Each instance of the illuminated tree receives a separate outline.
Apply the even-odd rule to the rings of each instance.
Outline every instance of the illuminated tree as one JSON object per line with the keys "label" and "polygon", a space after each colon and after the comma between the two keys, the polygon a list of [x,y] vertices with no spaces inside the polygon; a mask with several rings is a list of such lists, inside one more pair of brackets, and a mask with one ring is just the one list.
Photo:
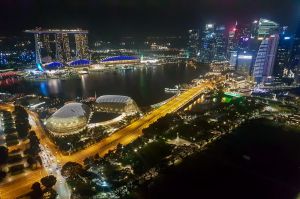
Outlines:
{"label": "illuminated tree", "polygon": [[74,162],[68,162],[64,165],[63,166],[61,172],[62,175],[67,178],[73,177],[81,173],[82,173],[83,169],[82,165],[78,163]]}

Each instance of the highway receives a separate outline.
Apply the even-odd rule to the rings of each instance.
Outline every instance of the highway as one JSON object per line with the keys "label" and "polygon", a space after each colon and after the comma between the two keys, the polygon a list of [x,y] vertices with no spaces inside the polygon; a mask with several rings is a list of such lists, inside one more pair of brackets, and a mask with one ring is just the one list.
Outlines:
{"label": "highway", "polygon": [[24,194],[28,193],[31,189],[32,184],[35,182],[39,182],[42,177],[46,176],[46,173],[44,169],[41,168],[33,171],[26,172],[23,174],[21,174],[9,182],[4,184],[1,184],[0,187],[0,198],[3,199],[11,199]]}
{"label": "highway", "polygon": [[[104,156],[109,150],[114,150],[119,143],[125,145],[130,143],[142,135],[142,130],[146,128],[160,118],[164,116],[169,113],[175,112],[181,108],[197,96],[201,94],[204,90],[208,89],[213,88],[213,83],[208,82],[204,82],[182,93],[176,97],[166,103],[160,107],[145,115],[143,117],[129,125],[117,131],[108,137],[95,144],[90,146],[87,148],[77,152],[70,155],[63,155],[45,134],[45,133],[36,113],[28,111],[31,119],[31,123],[36,123],[32,127],[36,134],[40,140],[40,142],[43,146],[47,146],[50,151],[62,165],[68,161],[72,161],[80,163],[83,163],[84,159],[90,156],[97,154]],[[0,199],[10,199],[14,196],[18,196],[23,194],[29,191],[31,185],[35,182],[41,180],[39,179],[47,173],[43,170],[38,176],[37,172],[33,172],[29,173],[26,177],[22,178],[16,178],[13,182],[0,185]],[[2,105],[1,109],[2,108],[11,108],[11,105]]]}
{"label": "highway", "polygon": [[60,156],[60,161],[62,162],[73,161],[77,162],[82,163],[85,158],[93,155],[98,154],[101,156],[105,155],[109,150],[114,150],[119,143],[125,145],[130,143],[142,135],[142,130],[148,127],[148,126],[167,114],[171,113],[176,111],[185,105],[191,100],[200,94],[205,90],[213,87],[212,83],[203,83],[186,91],[181,94],[160,107],[147,114],[143,117],[129,125],[124,128],[117,131],[110,136],[91,146],[78,152],[74,153],[69,156]]}

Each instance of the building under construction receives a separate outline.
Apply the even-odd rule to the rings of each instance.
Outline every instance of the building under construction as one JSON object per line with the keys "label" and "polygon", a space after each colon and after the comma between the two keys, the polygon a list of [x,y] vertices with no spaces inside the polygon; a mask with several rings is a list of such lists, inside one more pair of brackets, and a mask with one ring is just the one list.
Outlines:
{"label": "building under construction", "polygon": [[39,68],[42,67],[42,63],[49,63],[54,61],[66,64],[69,62],[76,60],[89,59],[88,40],[87,36],[88,32],[87,30],[77,29],[42,29],[38,28],[33,30],[25,30],[25,33],[29,33],[34,34],[35,44],[36,60],[36,64]]}

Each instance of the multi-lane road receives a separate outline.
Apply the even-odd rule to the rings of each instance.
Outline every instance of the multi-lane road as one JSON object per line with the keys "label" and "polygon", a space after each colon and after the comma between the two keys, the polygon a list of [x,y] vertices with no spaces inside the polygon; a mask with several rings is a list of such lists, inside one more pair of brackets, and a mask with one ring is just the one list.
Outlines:
{"label": "multi-lane road", "polygon": [[[84,159],[92,155],[98,154],[101,156],[105,155],[109,150],[114,150],[119,143],[125,145],[130,143],[142,135],[142,130],[148,127],[148,126],[167,114],[174,112],[181,108],[203,92],[205,89],[213,88],[214,84],[210,82],[204,82],[182,93],[176,97],[172,99],[165,104],[140,118],[124,128],[117,131],[108,137],[93,145],[89,147],[78,152],[72,154],[68,156],[62,154],[57,148],[49,139],[45,134],[43,129],[38,118],[38,115],[32,112],[28,112],[34,124],[33,128],[40,140],[40,142],[43,146],[47,146],[50,151],[61,164],[71,161],[82,163]],[[39,181],[39,178],[43,175],[37,175],[35,171],[27,175],[26,178],[19,178],[15,179],[12,183],[0,185],[0,198],[7,199],[13,198],[11,197],[13,196],[23,195],[25,190],[28,191],[32,183]],[[12,106],[4,105],[3,104],[4,108],[8,108]],[[43,170],[42,174],[45,175],[46,172]]]}

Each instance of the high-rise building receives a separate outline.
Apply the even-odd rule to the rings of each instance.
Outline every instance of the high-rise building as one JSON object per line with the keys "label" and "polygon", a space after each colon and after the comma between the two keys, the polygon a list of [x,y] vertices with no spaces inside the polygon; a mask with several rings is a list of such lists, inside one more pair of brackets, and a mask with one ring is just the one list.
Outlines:
{"label": "high-rise building", "polygon": [[216,61],[222,61],[226,60],[226,50],[227,45],[226,33],[226,29],[224,25],[221,25],[216,27],[214,37],[214,50],[213,54],[214,54],[213,60]]}
{"label": "high-rise building", "polygon": [[253,60],[253,55],[245,51],[244,52],[240,52],[237,56],[236,65],[236,72],[243,75],[248,76],[250,75],[250,71],[252,66]]}
{"label": "high-rise building", "polygon": [[295,78],[297,82],[300,82],[300,78],[299,80],[300,74],[300,24],[294,36],[293,41],[291,53],[290,64],[291,69],[295,75]]}
{"label": "high-rise building", "polygon": [[249,25],[250,24],[238,24],[236,29],[235,40],[237,44],[236,45],[236,49],[239,53],[240,52],[248,51],[250,46],[251,33],[251,29]]}
{"label": "high-rise building", "polygon": [[285,32],[287,27],[283,27],[281,31],[280,31],[278,48],[277,50],[275,62],[274,67],[274,71],[273,75],[276,77],[281,78],[283,77],[284,70],[290,70],[290,58],[291,54],[292,42],[293,40],[291,35],[287,35],[289,34]]}
{"label": "high-rise building", "polygon": [[268,37],[273,34],[277,33],[277,32],[279,28],[279,24],[273,21],[266,19],[261,18],[258,22],[258,25],[257,36],[259,40],[263,40],[263,39]]}
{"label": "high-rise building", "polygon": [[200,60],[205,63],[209,63],[213,60],[214,56],[215,48],[215,25],[213,24],[206,24],[202,35],[201,42],[200,56]]}
{"label": "high-rise building", "polygon": [[49,57],[51,58],[53,52],[52,51],[51,46],[50,35],[48,34],[44,34],[43,37],[43,46],[45,50],[45,56],[43,56],[43,57],[47,56],[45,57]]}
{"label": "high-rise building", "polygon": [[198,56],[199,50],[199,37],[200,39],[199,34],[199,30],[196,29],[192,29],[188,31],[188,49],[189,57],[194,58],[196,58]]}
{"label": "high-rise building", "polygon": [[85,34],[75,34],[76,53],[77,60],[78,59],[88,59],[89,54],[88,49],[88,42],[87,35]]}
{"label": "high-rise building", "polygon": [[235,27],[230,28],[229,31],[228,37],[227,48],[227,57],[230,58],[231,56],[231,52],[236,50],[236,43],[235,39],[236,27],[237,23],[233,26]]}
{"label": "high-rise building", "polygon": [[230,53],[230,57],[229,62],[230,66],[235,68],[237,63],[237,51],[231,51]]}
{"label": "high-rise building", "polygon": [[[36,64],[39,70],[43,70],[42,64],[47,63],[53,61],[57,61],[66,64],[73,60],[84,59],[88,59],[88,48],[87,37],[88,31],[80,29],[44,29],[38,28],[33,30],[25,30],[26,33],[34,34],[35,44]],[[76,50],[71,50],[70,41],[69,35],[75,35],[75,40]],[[76,52],[76,57],[72,57],[72,52]],[[51,39],[50,35],[52,37],[52,41]]]}
{"label": "high-rise building", "polygon": [[258,20],[254,20],[251,25],[251,39],[257,39],[258,35],[258,30],[259,24]]}
{"label": "high-rise building", "polygon": [[273,70],[276,53],[279,39],[279,34],[274,34],[276,35],[271,35],[270,37],[263,39],[259,48],[254,66],[253,71],[253,77],[255,81],[255,82],[260,83],[268,81],[273,74]]}
{"label": "high-rise building", "polygon": [[266,38],[262,41],[258,51],[253,70],[253,76],[258,83],[268,81],[273,74],[274,64],[279,40],[279,36],[280,35],[277,34],[273,35],[269,36],[271,37]]}

